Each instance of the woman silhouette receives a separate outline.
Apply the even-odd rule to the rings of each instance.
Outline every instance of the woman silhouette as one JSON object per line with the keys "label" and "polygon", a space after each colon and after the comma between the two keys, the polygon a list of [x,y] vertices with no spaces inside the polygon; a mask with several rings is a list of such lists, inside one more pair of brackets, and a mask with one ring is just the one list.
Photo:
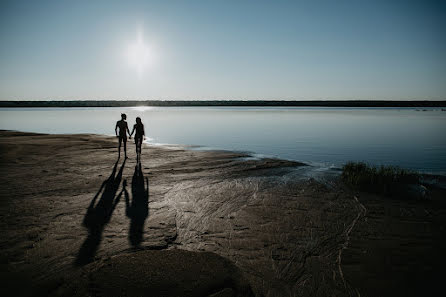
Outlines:
{"label": "woman silhouette", "polygon": [[134,139],[135,141],[137,158],[138,162],[140,160],[141,152],[141,147],[143,139],[145,139],[145,136],[144,125],[143,125],[140,117],[137,117],[136,119],[136,123],[133,127],[133,129],[131,133],[130,132],[130,137],[132,136],[135,131],[136,131]]}

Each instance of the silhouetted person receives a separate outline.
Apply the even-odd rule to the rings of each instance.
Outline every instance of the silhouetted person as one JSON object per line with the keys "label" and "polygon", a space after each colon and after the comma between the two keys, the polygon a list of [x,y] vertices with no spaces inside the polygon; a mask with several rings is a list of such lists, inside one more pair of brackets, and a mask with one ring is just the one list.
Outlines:
{"label": "silhouetted person", "polygon": [[137,117],[136,119],[136,123],[133,127],[131,134],[130,132],[130,137],[132,136],[135,131],[136,131],[134,138],[136,147],[137,160],[140,160],[141,153],[141,149],[142,143],[145,138],[145,135],[144,126],[142,122],[140,117]]}
{"label": "silhouetted person", "polygon": [[[83,221],[83,225],[88,228],[88,237],[84,242],[80,249],[75,263],[78,265],[82,265],[92,261],[100,243],[102,238],[102,233],[106,225],[109,222],[113,212],[117,205],[123,192],[126,191],[126,181],[123,182],[123,188],[119,194],[115,199],[122,177],[125,162],[125,160],[116,176],[115,177],[118,162],[116,162],[109,178],[103,182],[99,190],[90,203]],[[100,194],[101,196],[98,202],[96,202]]]}
{"label": "silhouetted person", "polygon": [[131,205],[127,194],[125,197],[126,203],[126,214],[130,219],[129,239],[130,243],[134,246],[138,246],[141,242],[144,231],[144,225],[145,221],[148,216],[148,207],[149,187],[148,178],[144,178],[141,168],[141,163],[137,162],[139,163],[135,166],[135,171],[132,180],[132,198]]}
{"label": "silhouetted person", "polygon": [[[127,134],[127,132],[130,136],[130,130],[129,132],[128,126],[126,120],[126,114],[121,114],[121,120],[116,123],[115,130],[116,135],[119,139],[118,156],[119,159],[120,155],[121,144],[123,141],[124,148],[125,158],[127,158],[126,150]],[[118,127],[119,129],[119,134],[118,131]]]}

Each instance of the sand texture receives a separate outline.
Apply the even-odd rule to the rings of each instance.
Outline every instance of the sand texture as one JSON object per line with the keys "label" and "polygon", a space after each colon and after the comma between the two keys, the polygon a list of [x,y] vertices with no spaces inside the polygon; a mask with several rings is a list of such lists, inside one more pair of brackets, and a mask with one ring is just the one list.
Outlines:
{"label": "sand texture", "polygon": [[194,151],[175,146],[144,146],[141,165],[137,166],[133,143],[129,142],[129,160],[117,159],[117,138],[94,135],[48,135],[1,131],[0,136],[0,201],[1,261],[4,296],[70,296],[413,296],[433,292],[439,282],[445,242],[446,208],[441,198],[445,192],[439,189],[431,190],[436,198],[421,201],[397,200],[349,191],[338,181],[325,182],[308,177],[309,166],[295,162],[272,159],[255,160],[244,154],[221,151]]}

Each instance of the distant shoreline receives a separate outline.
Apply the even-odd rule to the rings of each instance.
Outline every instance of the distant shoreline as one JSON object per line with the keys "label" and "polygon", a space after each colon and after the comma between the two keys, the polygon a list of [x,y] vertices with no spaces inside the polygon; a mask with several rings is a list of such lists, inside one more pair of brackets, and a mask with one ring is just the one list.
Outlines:
{"label": "distant shoreline", "polygon": [[16,108],[35,107],[125,107],[146,106],[169,107],[233,107],[327,107],[446,107],[446,100],[440,101],[404,101],[372,100],[347,100],[343,101],[339,100],[334,101],[328,100],[300,101],[278,101],[270,100],[266,101],[260,100],[253,101],[235,100],[208,100],[202,101],[196,100],[192,101],[182,100],[167,101],[155,100],[147,100],[143,101],[135,100],[76,100],[74,101],[0,101],[0,107]]}

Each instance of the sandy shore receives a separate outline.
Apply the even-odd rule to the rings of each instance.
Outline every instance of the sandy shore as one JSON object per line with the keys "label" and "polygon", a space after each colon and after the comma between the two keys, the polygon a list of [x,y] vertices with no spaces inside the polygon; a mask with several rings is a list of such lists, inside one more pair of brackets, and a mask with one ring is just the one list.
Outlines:
{"label": "sandy shore", "polygon": [[431,199],[421,201],[395,200],[347,190],[339,183],[325,184],[306,177],[304,164],[274,159],[246,160],[245,155],[229,152],[192,151],[176,147],[144,146],[141,167],[137,167],[133,144],[129,143],[129,160],[117,159],[116,138],[94,135],[48,135],[1,131],[0,135],[1,195],[0,203],[1,259],[4,296],[63,296],[239,296],[382,296],[407,296],[428,295],[439,285],[446,234],[446,205],[440,197],[446,196],[442,189],[430,189]]}

